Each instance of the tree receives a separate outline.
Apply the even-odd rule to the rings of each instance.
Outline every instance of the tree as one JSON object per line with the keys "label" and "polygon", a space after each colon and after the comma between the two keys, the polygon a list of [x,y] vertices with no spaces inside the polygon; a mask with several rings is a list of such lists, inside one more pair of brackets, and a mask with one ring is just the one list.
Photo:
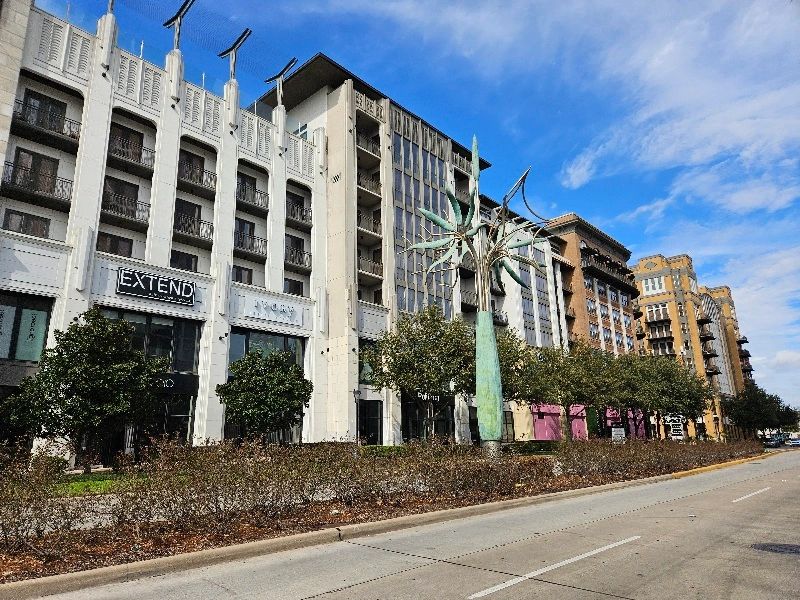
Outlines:
{"label": "tree", "polygon": [[313,384],[305,378],[301,367],[297,365],[291,353],[283,352],[263,353],[255,350],[248,353],[230,365],[232,377],[228,382],[217,386],[216,391],[226,409],[226,416],[242,424],[249,436],[265,436],[269,433],[291,428],[300,422],[303,416],[303,409],[308,406],[313,390]]}
{"label": "tree", "polygon": [[781,403],[778,413],[778,425],[782,430],[794,432],[798,430],[798,426],[800,426],[800,410],[792,408],[793,407]]}
{"label": "tree", "polygon": [[758,430],[776,428],[779,424],[779,413],[781,402],[778,396],[767,393],[763,388],[752,382],[746,382],[743,391],[734,397],[723,402],[723,408],[730,419],[737,425],[754,436]]}
{"label": "tree", "polygon": [[386,332],[375,344],[363,350],[363,360],[371,366],[370,384],[378,388],[387,388],[414,400],[423,414],[423,430],[426,438],[433,437],[435,420],[443,411],[449,408],[456,395],[470,393],[474,386],[474,340],[472,328],[461,319],[447,320],[438,306],[433,305],[416,314],[403,317],[399,320],[394,330]]}
{"label": "tree", "polygon": [[112,435],[119,433],[126,424],[137,426],[146,433],[164,412],[153,385],[156,375],[165,371],[168,365],[165,359],[147,357],[132,347],[133,325],[124,321],[108,319],[95,307],[74,320],[65,331],[55,331],[55,346],[44,351],[36,374],[23,380],[18,393],[6,399],[0,407],[0,414],[7,414],[12,426],[31,436],[48,437],[67,437],[74,451],[82,449],[84,469],[89,472],[92,459]]}

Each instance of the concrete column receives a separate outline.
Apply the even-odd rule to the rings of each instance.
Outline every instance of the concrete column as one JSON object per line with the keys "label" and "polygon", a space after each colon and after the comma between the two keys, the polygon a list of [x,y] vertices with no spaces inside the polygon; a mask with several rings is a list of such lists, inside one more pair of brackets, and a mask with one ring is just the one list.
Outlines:
{"label": "concrete column", "polygon": [[170,265],[174,214],[183,104],[184,99],[183,60],[180,50],[176,49],[169,52],[166,58],[167,84],[168,93],[164,94],[157,126],[156,143],[156,157],[151,192],[150,220],[146,239],[145,260],[150,264],[167,267]]}
{"label": "concrete column", "polygon": [[[229,320],[229,295],[234,242],[234,226],[236,206],[235,195],[238,165],[238,131],[226,122],[222,135],[216,162],[217,187],[214,210],[214,236],[211,254],[211,274],[214,278],[213,294],[210,300],[211,312],[203,330],[200,347],[199,364],[200,380],[195,412],[194,443],[201,444],[206,440],[223,439],[224,410],[216,393],[216,385],[226,382],[227,376],[230,325]],[[234,79],[226,83],[224,96],[227,104],[238,100],[238,85]]]}
{"label": "concrete column", "polygon": [[[265,278],[265,286],[269,289],[283,292],[285,241],[286,207],[286,161],[285,150],[286,146],[285,133],[286,112],[284,106],[278,106],[273,110],[272,117],[273,122],[276,126],[276,134],[273,140],[272,163],[273,167],[270,179],[270,203],[267,224],[267,242],[268,248]],[[316,207],[314,207],[312,197],[312,217],[316,217]]]}
{"label": "concrete column", "polygon": [[65,329],[71,320],[89,308],[93,257],[102,199],[102,193],[112,109],[113,84],[110,71],[102,64],[111,49],[103,47],[101,40],[114,47],[116,39],[117,27],[114,15],[109,13],[100,18],[98,25],[98,36],[82,112],[81,141],[77,154],[71,204],[67,228],[66,240],[72,249],[65,278],[64,289],[53,315],[53,329]]}
{"label": "concrete column", "polygon": [[6,0],[0,3],[0,47],[2,47],[2,58],[0,58],[0,165],[4,165],[7,149],[10,126],[17,89],[30,13],[31,0]]}

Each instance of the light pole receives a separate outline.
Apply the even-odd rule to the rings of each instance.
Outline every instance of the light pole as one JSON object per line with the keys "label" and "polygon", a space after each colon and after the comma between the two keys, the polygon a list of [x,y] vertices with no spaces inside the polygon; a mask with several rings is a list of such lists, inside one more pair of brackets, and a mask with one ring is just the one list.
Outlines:
{"label": "light pole", "polygon": [[362,393],[359,389],[355,388],[352,393],[354,398],[356,414],[355,415],[355,433],[356,443],[360,445],[360,401]]}

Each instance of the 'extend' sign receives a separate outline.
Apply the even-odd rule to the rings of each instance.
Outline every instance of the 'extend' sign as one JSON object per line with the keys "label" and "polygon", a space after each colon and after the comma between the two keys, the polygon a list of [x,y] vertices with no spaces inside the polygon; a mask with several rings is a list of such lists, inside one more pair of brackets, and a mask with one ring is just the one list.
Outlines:
{"label": "'extend' sign", "polygon": [[165,276],[151,274],[131,269],[120,267],[118,273],[116,292],[122,294],[193,306],[195,302],[195,283],[180,280]]}

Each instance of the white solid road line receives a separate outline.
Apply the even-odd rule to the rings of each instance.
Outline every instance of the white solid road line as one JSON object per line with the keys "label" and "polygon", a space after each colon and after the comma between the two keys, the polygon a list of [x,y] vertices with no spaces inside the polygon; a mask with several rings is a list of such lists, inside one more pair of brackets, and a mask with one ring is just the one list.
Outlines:
{"label": "white solid road line", "polygon": [[740,501],[751,497],[764,492],[772,488],[766,487],[764,488],[756,491],[741,497],[731,501],[733,502],[731,503],[736,503]]}
{"label": "white solid road line", "polygon": [[576,562],[633,541],[640,539],[641,535],[628,538],[562,561],[504,582],[476,593],[468,597],[468,600],[472,600],[484,597],[501,590],[512,586],[538,576],[545,573]]}

